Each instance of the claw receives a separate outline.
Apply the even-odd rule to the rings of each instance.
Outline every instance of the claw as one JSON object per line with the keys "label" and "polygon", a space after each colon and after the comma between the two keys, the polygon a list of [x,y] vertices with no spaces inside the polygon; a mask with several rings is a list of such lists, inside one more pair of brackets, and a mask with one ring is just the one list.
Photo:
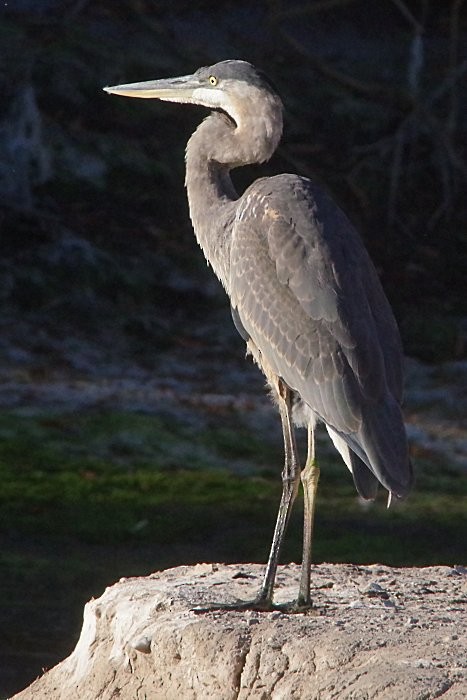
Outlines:
{"label": "claw", "polygon": [[214,603],[203,606],[197,606],[191,609],[196,614],[202,614],[215,611],[233,611],[242,612],[246,611],[269,612],[277,611],[287,614],[305,613],[315,609],[311,600],[309,602],[298,600],[288,603],[275,604],[270,599],[264,599],[258,598],[250,601],[239,601],[232,603]]}

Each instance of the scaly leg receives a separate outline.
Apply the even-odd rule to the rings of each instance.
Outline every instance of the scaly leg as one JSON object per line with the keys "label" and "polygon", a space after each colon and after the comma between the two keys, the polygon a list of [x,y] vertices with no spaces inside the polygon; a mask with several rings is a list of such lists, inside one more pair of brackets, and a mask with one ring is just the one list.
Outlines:
{"label": "scaly leg", "polygon": [[[194,608],[194,612],[198,614],[215,610],[255,610],[268,611],[280,606],[273,606],[273,591],[281,548],[294,501],[298,491],[300,480],[300,470],[294,432],[292,424],[291,391],[282,381],[277,379],[270,384],[276,389],[283,431],[285,458],[284,468],[282,474],[282,493],[270,552],[261,588],[254,601],[240,601],[233,603],[216,603]],[[295,611],[296,605],[283,607],[291,612]]]}
{"label": "scaly leg", "polygon": [[286,529],[297,493],[300,479],[300,471],[294,432],[291,417],[291,391],[279,380],[277,389],[280,413],[282,424],[284,442],[285,462],[282,474],[282,493],[269,557],[261,589],[255,601],[259,607],[272,608],[273,589],[276,575],[280,551],[283,542]]}
{"label": "scaly leg", "polygon": [[315,450],[314,427],[310,422],[308,429],[308,452],[305,466],[301,473],[301,477],[304,493],[304,521],[303,544],[303,552],[301,574],[299,592],[297,602],[297,608],[310,607],[312,603],[310,596],[310,587],[313,533],[316,496],[320,471],[315,459]]}

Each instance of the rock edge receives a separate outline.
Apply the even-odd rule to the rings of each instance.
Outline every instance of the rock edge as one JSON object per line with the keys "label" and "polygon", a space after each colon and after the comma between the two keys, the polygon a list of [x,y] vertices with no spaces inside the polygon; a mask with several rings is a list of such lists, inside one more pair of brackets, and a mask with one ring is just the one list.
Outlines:
{"label": "rock edge", "polygon": [[[86,604],[80,640],[72,654],[11,700],[136,700],[261,699],[284,700],[380,698],[414,700],[436,698],[454,700],[467,698],[467,568],[461,567],[393,568],[377,564],[365,566],[323,564],[313,567],[313,597],[315,608],[307,614],[297,614],[220,611],[196,614],[192,607],[212,602],[252,599],[259,586],[263,569],[257,565],[202,564],[160,571],[144,578],[123,579]],[[293,564],[279,568],[276,595],[277,602],[293,601],[298,588],[299,567]]]}

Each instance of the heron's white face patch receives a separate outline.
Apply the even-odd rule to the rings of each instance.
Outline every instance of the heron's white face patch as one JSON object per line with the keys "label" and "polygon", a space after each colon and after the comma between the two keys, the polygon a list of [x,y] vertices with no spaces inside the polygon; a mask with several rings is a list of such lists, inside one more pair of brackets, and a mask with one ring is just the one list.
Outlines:
{"label": "heron's white face patch", "polygon": [[238,126],[240,117],[234,101],[231,98],[225,91],[221,89],[200,87],[194,90],[192,96],[193,102],[197,104],[216,109],[217,108],[224,110],[235,122]]}

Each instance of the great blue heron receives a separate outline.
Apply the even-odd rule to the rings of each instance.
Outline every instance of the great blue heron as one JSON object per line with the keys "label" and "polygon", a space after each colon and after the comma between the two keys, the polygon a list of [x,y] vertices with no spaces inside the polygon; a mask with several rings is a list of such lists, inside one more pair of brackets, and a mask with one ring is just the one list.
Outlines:
{"label": "great blue heron", "polygon": [[[315,500],[319,471],[315,461],[314,428],[317,421],[323,421],[334,444],[352,474],[358,492],[364,499],[374,499],[379,481],[394,497],[406,497],[412,482],[412,471],[400,405],[402,397],[402,350],[397,325],[370,258],[350,221],[325,193],[308,179],[288,173],[257,180],[239,197],[228,174],[235,167],[269,160],[282,137],[282,102],[265,75],[246,61],[228,60],[198,70],[192,75],[104,88],[119,95],[201,105],[213,110],[190,137],[186,152],[186,183],[191,218],[198,243],[230,298],[233,320],[249,351],[265,375],[280,410],[285,448],[285,465],[282,473],[283,489],[270,553],[260,593],[250,607],[270,610],[280,549],[301,478],[304,492],[304,525],[302,569],[296,609],[310,607],[310,565]],[[304,469],[300,471],[293,425],[308,427],[308,454]]]}

